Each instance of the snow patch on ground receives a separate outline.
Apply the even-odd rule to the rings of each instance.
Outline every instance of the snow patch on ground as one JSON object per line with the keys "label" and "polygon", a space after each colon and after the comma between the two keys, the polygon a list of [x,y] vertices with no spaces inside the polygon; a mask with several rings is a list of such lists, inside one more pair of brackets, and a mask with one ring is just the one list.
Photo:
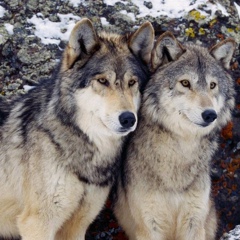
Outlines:
{"label": "snow patch on ground", "polygon": [[4,9],[1,5],[0,8],[0,17],[3,17],[6,11],[5,8]]}
{"label": "snow patch on ground", "polygon": [[9,34],[12,35],[13,34],[13,30],[14,26],[8,23],[5,23],[4,25]]}
{"label": "snow patch on ground", "polygon": [[119,12],[122,13],[120,14],[126,15],[131,18],[132,21],[136,21],[136,19],[134,13],[129,12],[131,13],[129,13],[125,10],[123,10]]}
{"label": "snow patch on ground", "polygon": [[27,92],[32,89],[36,87],[35,86],[25,85],[23,85],[23,89]]}
{"label": "snow patch on ground", "polygon": [[120,2],[125,3],[123,1],[119,0],[104,0],[104,4],[105,3],[108,5],[113,6],[118,2]]}
{"label": "snow patch on ground", "polygon": [[225,233],[221,239],[219,240],[239,240],[240,238],[240,225],[237,225],[235,228],[228,233]]}
{"label": "snow patch on ground", "polygon": [[[144,5],[144,1],[140,0],[132,0],[132,3],[139,7],[139,14],[135,16],[134,13],[128,12],[125,9],[119,12],[130,17],[134,22],[138,17],[153,16],[151,17],[167,16],[171,18],[180,18],[188,14],[192,9],[198,10],[202,15],[207,17],[211,19],[214,18],[216,11],[221,11],[223,15],[229,16],[226,10],[220,3],[211,3],[207,0],[177,0],[179,1],[171,0],[149,0],[152,4],[152,8],[149,8]],[[59,22],[52,22],[47,18],[43,18],[42,14],[36,14],[30,19],[28,19],[28,22],[33,24],[35,31],[35,35],[42,39],[42,43],[47,44],[59,44],[61,40],[68,40],[70,34],[72,29],[77,21],[81,19],[80,17],[72,14],[58,14],[61,21]],[[81,0],[62,0],[68,2],[74,6],[78,6],[80,3],[87,4],[87,1]],[[118,1],[127,5],[127,1],[119,0],[104,0],[104,3],[108,5],[115,5]],[[100,17],[102,25],[109,25],[109,23],[105,17]],[[0,16],[5,14],[5,9],[0,6]],[[238,11],[240,16],[240,6],[234,3]],[[7,26],[10,35],[12,31],[11,26]],[[201,6],[201,10],[199,9]]]}
{"label": "snow patch on ground", "polygon": [[77,21],[81,18],[72,14],[58,14],[58,18],[59,17],[61,21],[59,22],[53,22],[51,21],[47,18],[42,19],[42,14],[36,14],[38,15],[34,15],[31,19],[28,19],[28,22],[34,25],[35,31],[35,35],[41,38],[42,43],[47,44],[59,44],[61,40],[68,40],[71,32]]}
{"label": "snow patch on ground", "polygon": [[109,23],[105,17],[102,17],[100,18],[102,25],[109,25]]}
{"label": "snow patch on ground", "polygon": [[[132,0],[132,3],[139,7],[139,12],[141,13],[136,16],[137,17],[142,17],[149,16],[156,17],[163,16],[167,16],[171,18],[179,18],[184,16],[188,14],[188,12],[194,9],[200,11],[202,15],[207,16],[211,18],[213,18],[217,10],[221,10],[223,15],[229,16],[225,8],[219,3],[212,4],[207,0],[177,0],[179,1],[171,0],[149,0],[152,4],[152,8],[149,8],[143,4],[146,1],[138,0]],[[109,5],[115,5],[117,1],[118,2],[124,3],[124,1],[114,0],[104,0],[105,3]],[[199,7],[205,5],[206,5],[205,11],[211,11],[211,14],[208,13],[204,11],[199,10]]]}
{"label": "snow patch on ground", "polygon": [[234,4],[238,12],[239,17],[240,19],[240,5],[238,5],[235,1]]}

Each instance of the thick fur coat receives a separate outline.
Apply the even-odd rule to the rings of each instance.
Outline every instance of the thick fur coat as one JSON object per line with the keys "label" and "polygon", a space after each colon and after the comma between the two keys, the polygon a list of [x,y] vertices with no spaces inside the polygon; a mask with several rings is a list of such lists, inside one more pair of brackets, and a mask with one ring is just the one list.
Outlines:
{"label": "thick fur coat", "polygon": [[137,122],[137,113],[140,102],[140,89],[146,82],[148,78],[148,65],[153,45],[154,35],[153,29],[150,23],[144,23],[134,34],[125,36],[109,33],[96,33],[89,19],[84,19],[76,24],[70,36],[69,42],[64,52],[60,68],[53,78],[43,81],[36,87],[8,105],[1,100],[0,107],[0,186],[1,190],[0,203],[0,237],[19,237],[23,240],[68,240],[85,239],[85,231],[102,208],[115,178],[116,172],[119,166],[119,158],[125,136],[136,128]]}
{"label": "thick fur coat", "polygon": [[156,42],[152,55],[152,67],[154,72],[144,91],[143,102],[140,112],[139,124],[128,143],[117,191],[117,199],[115,205],[115,213],[119,222],[131,240],[214,240],[217,223],[214,206],[210,196],[211,183],[210,176],[210,161],[218,146],[217,141],[217,133],[231,118],[231,112],[234,106],[234,83],[227,71],[235,46],[234,40],[230,39],[219,43],[209,50],[193,44],[180,44],[171,33],[165,32]]}

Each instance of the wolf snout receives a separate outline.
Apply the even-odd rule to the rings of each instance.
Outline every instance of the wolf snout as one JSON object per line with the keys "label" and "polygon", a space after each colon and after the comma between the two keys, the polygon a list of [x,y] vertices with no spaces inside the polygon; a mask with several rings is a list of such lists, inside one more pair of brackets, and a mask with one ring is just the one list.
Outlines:
{"label": "wolf snout", "polygon": [[210,109],[206,110],[202,113],[202,117],[205,123],[209,124],[213,122],[217,117],[217,113],[213,110],[208,110]]}
{"label": "wolf snout", "polygon": [[135,115],[131,112],[130,112],[126,111],[128,112],[123,112],[119,117],[119,121],[120,123],[123,128],[129,128],[133,126],[134,126],[134,125],[136,121]]}

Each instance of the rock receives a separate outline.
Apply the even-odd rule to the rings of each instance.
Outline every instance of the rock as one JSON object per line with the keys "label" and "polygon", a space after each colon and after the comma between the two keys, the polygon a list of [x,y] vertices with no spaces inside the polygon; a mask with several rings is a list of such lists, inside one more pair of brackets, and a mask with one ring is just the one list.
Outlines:
{"label": "rock", "polygon": [[30,0],[28,1],[27,2],[27,6],[29,9],[30,10],[35,11],[37,9],[39,2],[38,0]]}
{"label": "rock", "polygon": [[237,225],[235,228],[228,233],[225,233],[220,240],[239,240],[240,238],[240,225]]}
{"label": "rock", "polygon": [[151,2],[144,1],[144,5],[148,8],[151,9],[153,6]]}
{"label": "rock", "polygon": [[18,7],[18,3],[19,5],[18,0],[9,0],[8,2],[10,6],[13,10],[16,10]]}
{"label": "rock", "polygon": [[43,62],[45,62],[51,58],[51,53],[45,50],[45,48],[37,45],[38,44],[33,44],[29,46],[23,46],[19,51],[17,54],[18,57],[21,62],[25,64],[37,64]]}
{"label": "rock", "polygon": [[0,26],[0,46],[5,44],[9,38],[9,35],[5,27],[4,26]]}

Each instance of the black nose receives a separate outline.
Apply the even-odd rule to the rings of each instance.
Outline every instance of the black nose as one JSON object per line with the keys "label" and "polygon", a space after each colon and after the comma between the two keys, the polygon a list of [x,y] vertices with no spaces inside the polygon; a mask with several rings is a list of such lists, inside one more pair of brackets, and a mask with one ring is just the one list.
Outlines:
{"label": "black nose", "polygon": [[135,115],[131,112],[123,112],[119,117],[120,125],[121,123],[122,127],[126,128],[130,128],[131,127],[135,124],[136,120]]}
{"label": "black nose", "polygon": [[213,110],[206,110],[202,113],[202,117],[203,119],[206,123],[210,123],[214,121],[217,117],[217,115],[215,111]]}

